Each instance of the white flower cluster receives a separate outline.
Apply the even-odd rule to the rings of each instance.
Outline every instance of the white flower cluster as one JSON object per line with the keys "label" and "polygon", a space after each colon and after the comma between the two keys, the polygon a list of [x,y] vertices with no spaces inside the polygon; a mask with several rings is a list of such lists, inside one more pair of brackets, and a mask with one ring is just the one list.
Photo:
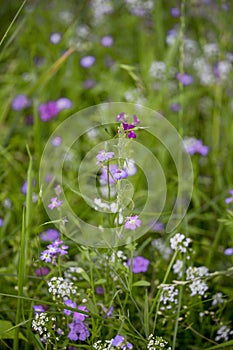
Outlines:
{"label": "white flower cluster", "polygon": [[66,281],[64,278],[60,277],[53,277],[48,283],[48,287],[49,287],[48,291],[55,297],[60,298],[69,297],[73,294],[75,294],[77,293],[77,289],[73,282]]}
{"label": "white flower cluster", "polygon": [[217,336],[215,338],[216,341],[225,340],[223,341],[228,341],[231,335],[233,335],[233,330],[232,330],[228,327],[225,325],[223,325],[223,326],[219,328],[217,332]]}
{"label": "white flower cluster", "polygon": [[204,267],[206,266],[203,266],[199,267],[190,267],[186,270],[186,274],[187,280],[192,280],[192,283],[188,285],[191,291],[191,296],[197,295],[201,295],[203,296],[208,289],[208,286],[206,282],[202,280],[201,279],[201,278],[209,275],[208,268]]}
{"label": "white flower cluster", "polygon": [[160,302],[165,306],[160,307],[161,310],[170,309],[171,309],[173,305],[171,304],[176,304],[178,303],[178,299],[177,297],[179,293],[177,288],[174,287],[176,286],[166,286],[162,288],[162,292],[160,296]]}
{"label": "white flower cluster", "polygon": [[125,0],[125,2],[128,7],[130,12],[135,15],[138,16],[143,16],[147,14],[150,14],[153,9],[154,5],[154,1],[152,0]]}
{"label": "white flower cluster", "polygon": [[[82,268],[74,266],[70,266],[64,273],[65,280],[68,281],[77,281],[79,278],[77,276],[78,274],[80,278],[80,274],[85,271]],[[82,276],[81,279],[83,279]]]}
{"label": "white flower cluster", "polygon": [[155,338],[151,333],[148,338],[148,342],[147,347],[148,350],[169,350],[173,349],[168,345],[168,342],[161,337],[156,336]]}
{"label": "white flower cluster", "polygon": [[46,313],[40,312],[42,313],[36,313],[34,318],[32,321],[32,327],[40,336],[43,341],[49,342],[49,338],[51,337],[50,329],[55,329],[56,325],[55,323],[56,321],[56,317],[49,317],[47,313]]}
{"label": "white flower cluster", "polygon": [[115,348],[111,345],[112,341],[110,340],[106,340],[103,342],[100,340],[98,341],[93,344],[93,348],[97,350],[114,350]]}
{"label": "white flower cluster", "polygon": [[178,259],[175,263],[172,268],[173,268],[174,273],[178,275],[178,277],[182,278],[180,277],[182,277],[183,261]]}
{"label": "white flower cluster", "polygon": [[213,297],[212,306],[216,306],[215,305],[224,303],[223,294],[220,292],[215,294],[211,297]]}
{"label": "white flower cluster", "polygon": [[179,252],[186,253],[187,251],[187,249],[191,241],[191,239],[190,238],[186,238],[184,234],[178,233],[176,233],[170,240],[171,248],[176,251],[181,251]]}
{"label": "white flower cluster", "polygon": [[156,248],[166,261],[167,260],[170,258],[172,251],[170,247],[167,244],[162,238],[157,238],[159,239],[155,239],[151,242],[152,246]]}

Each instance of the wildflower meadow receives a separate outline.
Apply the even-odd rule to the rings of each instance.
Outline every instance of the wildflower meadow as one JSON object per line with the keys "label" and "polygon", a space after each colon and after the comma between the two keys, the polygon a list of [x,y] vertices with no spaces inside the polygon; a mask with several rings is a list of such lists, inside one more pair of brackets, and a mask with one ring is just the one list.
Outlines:
{"label": "wildflower meadow", "polygon": [[0,51],[0,130],[1,180],[0,203],[0,350],[66,350],[85,349],[108,350],[204,350],[233,349],[233,87],[233,2],[229,0],[17,0],[1,2]]}

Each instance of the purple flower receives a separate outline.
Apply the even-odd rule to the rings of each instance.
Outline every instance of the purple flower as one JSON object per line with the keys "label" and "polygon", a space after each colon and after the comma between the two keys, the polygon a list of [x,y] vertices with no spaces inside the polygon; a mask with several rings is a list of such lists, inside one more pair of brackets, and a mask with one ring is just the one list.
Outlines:
{"label": "purple flower", "polygon": [[78,321],[74,321],[69,324],[68,325],[70,329],[70,331],[68,335],[68,338],[73,341],[82,340],[80,341],[85,341],[90,335],[90,333],[87,326],[84,322]]}
{"label": "purple flower", "polygon": [[96,59],[94,56],[88,55],[90,56],[87,56],[83,57],[80,61],[80,65],[84,68],[89,68],[95,63]]}
{"label": "purple flower", "polygon": [[59,232],[55,229],[49,229],[45,231],[40,234],[40,239],[43,241],[51,241],[51,242],[56,240],[60,238],[60,236]]}
{"label": "purple flower", "polygon": [[19,111],[26,108],[30,106],[31,104],[30,100],[28,99],[26,95],[21,94],[17,94],[19,95],[16,95],[12,102],[11,106],[13,110],[18,111]]}
{"label": "purple flower", "polygon": [[112,345],[116,347],[124,350],[129,349],[133,349],[133,345],[131,343],[127,342],[126,342],[124,337],[120,335],[117,335],[116,337],[112,339],[111,344]]}
{"label": "purple flower", "polygon": [[35,272],[36,274],[36,276],[47,276],[45,275],[49,274],[50,270],[50,268],[46,267],[40,267],[42,268],[37,268]]}
{"label": "purple flower", "polygon": [[[69,307],[72,308],[76,308],[77,306],[76,302],[74,302],[70,299],[66,299],[65,301],[64,299],[64,304]],[[70,316],[72,313],[72,311],[67,309],[64,309],[63,311],[65,315]]]}
{"label": "purple flower", "polygon": [[48,250],[45,250],[41,253],[40,260],[47,262],[46,263],[52,262],[53,256]]}
{"label": "purple flower", "polygon": [[107,311],[105,318],[109,317],[113,315],[114,308],[112,305]]}
{"label": "purple flower", "polygon": [[58,255],[62,255],[61,256],[68,254],[68,250],[67,252],[68,246],[64,245],[62,241],[58,239],[53,242],[53,243],[48,245],[46,250],[44,250],[41,254],[40,258],[41,260],[47,262],[45,263],[50,263],[50,262],[54,265],[56,265],[56,260]]}
{"label": "purple flower", "polygon": [[180,16],[180,12],[179,8],[175,7],[172,7],[170,11],[170,12],[172,16],[172,17],[177,18]]}
{"label": "purple flower", "polygon": [[[137,273],[146,272],[150,263],[151,262],[147,259],[141,256],[136,256],[138,257],[133,257],[132,262],[132,271],[133,273]],[[129,268],[131,263],[131,258],[130,260],[129,258],[127,264]]]}
{"label": "purple flower", "polygon": [[113,158],[114,156],[114,152],[106,152],[105,150],[101,150],[97,155],[96,157],[97,161],[97,165],[101,165],[101,163],[108,160]]}
{"label": "purple flower", "polygon": [[193,78],[192,76],[185,73],[184,74],[178,73],[176,77],[177,77],[177,80],[181,82],[184,86],[187,86],[193,83]]}
{"label": "purple flower", "polygon": [[[75,321],[84,321],[87,316],[88,318],[88,315],[77,312],[74,312],[73,318],[74,316]],[[85,307],[87,306],[79,306],[78,309],[85,312],[89,312],[89,310]]]}
{"label": "purple flower", "polygon": [[233,190],[230,190],[228,191],[231,196],[225,199],[225,203],[228,204],[232,203],[233,201]]}
{"label": "purple flower", "polygon": [[62,138],[59,136],[54,137],[51,141],[51,144],[55,147],[56,147],[60,146],[62,142]]}
{"label": "purple flower", "polygon": [[92,79],[86,79],[83,83],[83,87],[87,89],[90,89],[96,85],[96,81]]}
{"label": "purple flower", "polygon": [[25,118],[25,124],[29,126],[33,125],[34,121],[34,119],[32,115],[27,115]]}
{"label": "purple flower", "polygon": [[128,173],[126,171],[122,169],[118,169],[113,173],[113,177],[116,181],[127,178],[128,177]]}
{"label": "purple flower", "polygon": [[57,208],[62,205],[63,202],[57,199],[59,198],[56,197],[52,197],[54,198],[51,198],[50,202],[51,202],[48,206],[49,209],[54,210],[52,209]]}
{"label": "purple flower", "polygon": [[185,151],[191,155],[198,153],[202,155],[203,156],[207,156],[209,150],[208,146],[203,145],[202,141],[197,139],[193,137],[189,137],[191,138],[185,138],[183,141],[183,143]]}
{"label": "purple flower", "polygon": [[112,340],[111,345],[112,345],[116,347],[118,347],[118,346],[123,344],[125,340],[123,336],[119,335],[118,335]]}
{"label": "purple flower", "polygon": [[99,287],[101,286],[95,288],[95,293],[99,295],[105,294],[104,293],[104,291],[103,287]]}
{"label": "purple flower", "polygon": [[126,113],[122,112],[121,113],[117,115],[116,120],[116,121],[121,122],[125,122],[126,121],[125,118],[125,114]]}
{"label": "purple flower", "polygon": [[113,45],[113,37],[109,35],[105,35],[107,36],[102,37],[101,42],[102,46],[107,47],[109,47]]}
{"label": "purple flower", "polygon": [[136,138],[136,134],[134,130],[133,130],[140,122],[140,121],[137,117],[135,113],[133,116],[133,123],[129,124],[128,122],[129,116],[126,116],[124,112],[122,112],[116,116],[116,121],[121,122],[122,122],[123,128],[125,132],[126,133],[128,138]]}
{"label": "purple flower", "polygon": [[233,255],[233,248],[228,248],[224,250],[224,254],[228,256],[229,256]]}
{"label": "purple flower", "polygon": [[[28,184],[27,180],[25,180],[21,188],[21,192],[26,195],[27,194]],[[36,186],[36,182],[34,179],[32,182],[33,187],[34,186]]]}
{"label": "purple flower", "polygon": [[53,44],[58,44],[60,42],[61,38],[61,34],[57,32],[55,32],[51,34],[50,37],[50,42]]}
{"label": "purple flower", "polygon": [[179,112],[180,108],[180,104],[176,103],[172,103],[170,106],[171,111],[175,112]]}
{"label": "purple flower", "polygon": [[60,110],[57,105],[57,102],[55,101],[49,101],[49,102],[41,104],[39,107],[39,113],[41,121],[46,122],[50,120],[56,116],[57,116],[60,111]]}
{"label": "purple flower", "polygon": [[134,230],[138,227],[142,226],[141,225],[141,221],[138,217],[138,215],[134,215],[136,216],[131,216],[127,218],[125,223],[124,226],[125,229]]}
{"label": "purple flower", "polygon": [[57,107],[59,110],[60,111],[65,109],[69,109],[72,108],[73,103],[72,102],[69,98],[63,97],[60,98],[56,101]]}
{"label": "purple flower", "polygon": [[47,309],[47,307],[43,305],[34,305],[33,307],[35,315],[36,314],[41,312],[45,312]]}
{"label": "purple flower", "polygon": [[4,219],[2,218],[0,218],[0,227],[3,227],[4,225]]}

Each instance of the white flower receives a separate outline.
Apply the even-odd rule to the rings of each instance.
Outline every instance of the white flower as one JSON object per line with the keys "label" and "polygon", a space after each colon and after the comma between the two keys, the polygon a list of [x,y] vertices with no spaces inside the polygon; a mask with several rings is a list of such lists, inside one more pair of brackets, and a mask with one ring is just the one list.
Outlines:
{"label": "white flower", "polygon": [[191,240],[190,238],[186,238],[184,234],[178,233],[175,236],[170,239],[171,248],[176,251],[181,251],[182,253],[186,253],[187,251],[187,249]]}

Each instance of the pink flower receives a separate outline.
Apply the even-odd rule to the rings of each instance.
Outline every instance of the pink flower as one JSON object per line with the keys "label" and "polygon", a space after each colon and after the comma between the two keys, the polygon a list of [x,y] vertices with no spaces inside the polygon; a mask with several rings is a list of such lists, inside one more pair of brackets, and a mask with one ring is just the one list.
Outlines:
{"label": "pink flower", "polygon": [[54,210],[52,209],[57,208],[62,205],[63,201],[58,200],[58,199],[57,197],[53,197],[52,199],[51,197],[50,204],[48,206],[49,209]]}
{"label": "pink flower", "polygon": [[134,215],[136,216],[132,216],[127,218],[125,223],[124,226],[125,229],[134,230],[138,227],[142,226],[141,225],[141,221],[142,220],[138,219],[138,215]]}

